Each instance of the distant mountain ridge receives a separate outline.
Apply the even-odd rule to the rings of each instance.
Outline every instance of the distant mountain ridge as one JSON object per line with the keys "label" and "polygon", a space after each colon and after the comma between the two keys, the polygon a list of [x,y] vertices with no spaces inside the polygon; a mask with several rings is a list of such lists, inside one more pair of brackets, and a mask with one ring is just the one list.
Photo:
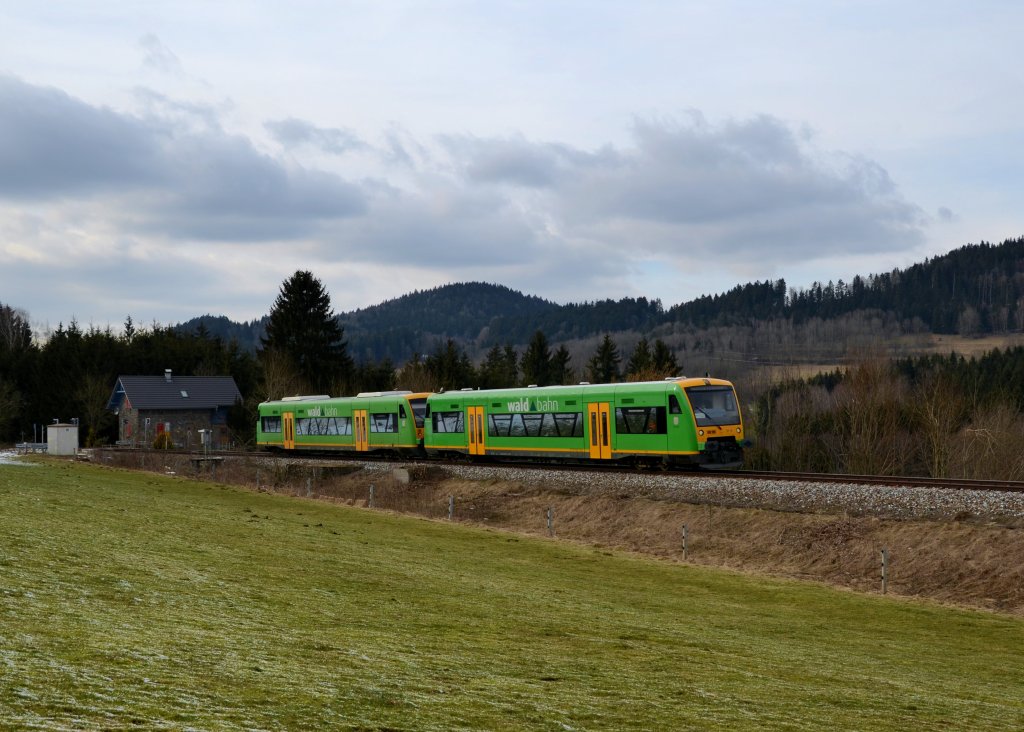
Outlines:
{"label": "distant mountain ridge", "polygon": [[[864,311],[879,312],[896,321],[915,322],[918,329],[941,333],[976,334],[1024,330],[1024,241],[1023,237],[994,245],[985,242],[968,245],[902,270],[853,278],[850,282],[814,283],[807,288],[789,289],[784,280],[746,283],[719,295],[705,296],[665,309],[659,300],[628,298],[561,305],[499,285],[479,282],[455,283],[411,293],[379,304],[338,315],[351,354],[358,363],[386,359],[400,365],[415,353],[428,354],[449,337],[477,356],[495,344],[525,345],[536,330],[542,330],[552,343],[586,339],[607,332],[626,332],[643,335],[671,329],[697,329],[748,326],[778,319],[800,324],[814,319],[829,320]],[[237,341],[243,349],[257,349],[267,318],[239,324],[221,316],[205,315],[180,324],[178,329],[194,332],[201,327],[212,336]]]}

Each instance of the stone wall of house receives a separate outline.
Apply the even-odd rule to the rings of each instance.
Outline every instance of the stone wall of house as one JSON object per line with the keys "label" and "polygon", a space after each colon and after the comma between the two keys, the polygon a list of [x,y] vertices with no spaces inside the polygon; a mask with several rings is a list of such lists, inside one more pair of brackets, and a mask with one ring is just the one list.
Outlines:
{"label": "stone wall of house", "polygon": [[122,444],[143,447],[151,446],[157,435],[161,431],[160,424],[169,425],[172,442],[175,447],[185,449],[202,449],[200,430],[212,430],[212,449],[220,449],[229,447],[230,439],[227,427],[224,423],[223,415],[216,410],[137,410],[133,408],[121,409],[119,416],[119,439]]}

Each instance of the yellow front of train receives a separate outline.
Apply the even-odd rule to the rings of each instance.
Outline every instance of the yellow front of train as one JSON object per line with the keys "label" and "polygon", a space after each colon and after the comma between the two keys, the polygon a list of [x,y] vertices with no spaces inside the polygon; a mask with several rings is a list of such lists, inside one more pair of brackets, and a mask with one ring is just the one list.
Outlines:
{"label": "yellow front of train", "polygon": [[689,403],[692,416],[696,448],[701,457],[700,461],[701,467],[727,469],[741,467],[743,460],[743,447],[747,444],[739,401],[732,383],[721,378],[680,378],[677,383]]}

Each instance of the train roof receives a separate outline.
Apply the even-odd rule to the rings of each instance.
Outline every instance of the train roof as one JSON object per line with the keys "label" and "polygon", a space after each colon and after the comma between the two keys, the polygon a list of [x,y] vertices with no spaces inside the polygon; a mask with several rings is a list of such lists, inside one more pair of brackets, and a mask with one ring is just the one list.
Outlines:
{"label": "train roof", "polygon": [[657,391],[665,389],[670,384],[685,388],[697,386],[732,386],[731,382],[722,379],[709,377],[689,377],[681,376],[660,380],[633,382],[601,383],[595,384],[587,382],[565,385],[515,387],[483,390],[475,389],[463,389],[429,394],[431,399],[488,394],[499,397],[501,396],[531,394],[550,394],[570,392],[609,391]]}
{"label": "train roof", "polygon": [[514,387],[484,390],[469,388],[431,393],[402,390],[362,392],[354,396],[333,397],[325,395],[295,396],[264,402],[259,405],[289,405],[297,402],[342,401],[388,397],[423,398],[437,399],[472,398],[485,395],[496,397],[518,396],[538,394],[550,394],[600,392],[626,392],[630,391],[653,392],[663,390],[670,385],[677,385],[683,389],[698,386],[732,386],[731,382],[723,379],[708,377],[691,377],[679,376],[660,380],[633,382],[601,383],[595,384],[587,382],[564,385]]}
{"label": "train roof", "polygon": [[333,402],[357,400],[364,400],[393,397],[412,398],[425,398],[429,396],[429,392],[414,392],[407,390],[392,390],[388,391],[361,392],[354,396],[306,395],[284,397],[280,399],[262,402],[259,406],[272,405],[278,405],[285,406],[309,402]]}

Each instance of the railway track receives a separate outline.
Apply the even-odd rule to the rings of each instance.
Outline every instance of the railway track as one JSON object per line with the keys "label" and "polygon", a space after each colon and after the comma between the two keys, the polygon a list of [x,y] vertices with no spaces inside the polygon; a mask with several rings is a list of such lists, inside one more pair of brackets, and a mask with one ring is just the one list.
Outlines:
{"label": "railway track", "polygon": [[[541,462],[527,460],[484,462],[419,458],[407,456],[357,456],[350,452],[334,454],[292,454],[243,451],[211,451],[207,454],[178,450],[157,450],[138,448],[129,451],[156,455],[185,455],[229,458],[258,457],[331,463],[341,460],[352,461],[393,462],[397,464],[427,465],[439,468],[483,464],[493,467],[507,466],[511,468],[545,470],[556,472],[571,471],[629,474],[695,476],[791,482],[824,483],[929,488],[953,490],[974,490],[1024,493],[1024,482],[1018,481],[955,479],[904,476],[884,476],[741,470],[667,470],[623,464],[602,464],[596,463],[576,464]],[[128,451],[120,447],[118,451]]]}
{"label": "railway track", "polygon": [[738,470],[736,471],[718,471],[714,474],[743,479],[777,480],[794,482],[839,483],[896,487],[900,486],[959,490],[983,490],[1022,493],[1024,489],[1024,482],[1014,481],[954,479],[924,477],[833,474]]}

